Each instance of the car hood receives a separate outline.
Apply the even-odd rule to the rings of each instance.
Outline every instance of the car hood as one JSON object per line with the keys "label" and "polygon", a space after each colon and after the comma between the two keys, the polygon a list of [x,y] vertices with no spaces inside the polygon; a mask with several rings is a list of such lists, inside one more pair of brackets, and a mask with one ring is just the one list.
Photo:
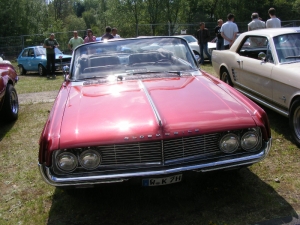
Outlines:
{"label": "car hood", "polygon": [[256,125],[250,114],[249,110],[241,103],[205,76],[189,77],[184,77],[146,80],[140,81],[127,81],[110,83],[86,85],[82,84],[69,87],[70,89],[61,126],[60,143],[60,149],[68,148],[118,143],[154,140],[159,140],[163,138],[170,138],[202,134],[256,126]]}
{"label": "car hood", "polygon": [[71,55],[59,54],[55,54],[56,59],[59,59],[60,57],[64,58],[68,58],[69,59],[70,58],[71,60],[72,56]]}
{"label": "car hood", "polygon": [[284,63],[279,65],[280,68],[284,69],[284,71],[288,71],[293,73],[296,72],[298,75],[299,71],[294,71],[296,70],[295,69],[299,70],[300,66],[300,59],[298,62],[288,63]]}

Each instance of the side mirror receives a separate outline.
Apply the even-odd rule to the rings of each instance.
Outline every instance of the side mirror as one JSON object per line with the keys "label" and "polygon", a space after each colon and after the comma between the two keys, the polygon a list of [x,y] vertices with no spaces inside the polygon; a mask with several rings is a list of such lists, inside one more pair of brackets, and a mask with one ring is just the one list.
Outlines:
{"label": "side mirror", "polygon": [[260,59],[264,61],[265,61],[266,57],[266,54],[264,52],[260,52],[258,55],[258,59]]}
{"label": "side mirror", "polygon": [[63,66],[63,71],[64,79],[66,82],[68,75],[69,77],[69,66],[65,65],[67,66]]}

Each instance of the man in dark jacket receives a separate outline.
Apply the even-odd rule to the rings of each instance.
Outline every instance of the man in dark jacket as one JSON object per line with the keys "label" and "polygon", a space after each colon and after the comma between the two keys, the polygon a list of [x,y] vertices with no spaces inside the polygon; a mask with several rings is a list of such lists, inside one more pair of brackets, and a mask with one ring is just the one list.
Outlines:
{"label": "man in dark jacket", "polygon": [[106,33],[103,35],[101,40],[108,39],[113,39],[114,37],[111,33],[112,30],[110,26],[107,26],[106,29]]}
{"label": "man in dark jacket", "polygon": [[204,56],[203,52],[205,52],[206,55],[211,62],[211,56],[208,52],[208,43],[210,40],[210,34],[207,28],[205,28],[205,23],[203,22],[200,23],[200,29],[197,31],[196,36],[197,40],[198,38],[198,43],[200,50],[200,55],[201,59],[200,63],[203,64],[204,62]]}

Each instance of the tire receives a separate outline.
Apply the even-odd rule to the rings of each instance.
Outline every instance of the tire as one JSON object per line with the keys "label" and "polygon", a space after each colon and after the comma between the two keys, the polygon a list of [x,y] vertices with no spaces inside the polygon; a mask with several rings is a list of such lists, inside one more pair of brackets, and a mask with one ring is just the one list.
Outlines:
{"label": "tire", "polygon": [[300,147],[300,99],[297,99],[297,100],[293,102],[290,111],[289,124],[292,131],[292,135],[297,146]]}
{"label": "tire", "polygon": [[42,76],[46,75],[46,69],[40,64],[38,67],[38,72],[40,76]]}
{"label": "tire", "polygon": [[3,106],[2,111],[3,109],[4,118],[5,118],[10,121],[13,121],[17,119],[18,118],[19,106],[17,93],[13,85],[9,84],[8,84],[6,88],[6,91]]}
{"label": "tire", "polygon": [[233,84],[230,77],[228,70],[224,68],[221,69],[220,79],[224,82],[231,86],[233,86]]}
{"label": "tire", "polygon": [[18,66],[20,75],[26,75],[27,72],[22,65],[20,65]]}

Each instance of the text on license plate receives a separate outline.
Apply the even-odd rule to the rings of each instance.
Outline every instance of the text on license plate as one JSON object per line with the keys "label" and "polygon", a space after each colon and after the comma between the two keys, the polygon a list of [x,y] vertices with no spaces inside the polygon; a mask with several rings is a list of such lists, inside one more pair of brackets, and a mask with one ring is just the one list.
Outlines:
{"label": "text on license plate", "polygon": [[154,186],[165,185],[180,182],[182,179],[182,174],[177,174],[179,175],[168,176],[170,177],[157,178],[153,178],[143,179],[142,181],[142,185],[145,186]]}

